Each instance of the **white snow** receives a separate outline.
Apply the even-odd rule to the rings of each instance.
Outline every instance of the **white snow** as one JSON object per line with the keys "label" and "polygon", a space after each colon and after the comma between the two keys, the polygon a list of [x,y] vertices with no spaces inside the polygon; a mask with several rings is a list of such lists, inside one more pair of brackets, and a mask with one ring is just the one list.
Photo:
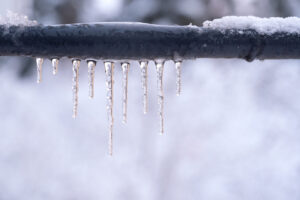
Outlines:
{"label": "white snow", "polygon": [[13,11],[7,11],[6,15],[4,16],[0,16],[0,24],[9,26],[13,25],[26,26],[33,26],[38,25],[37,21],[33,20],[29,20],[27,16],[12,12]]}
{"label": "white snow", "polygon": [[222,18],[204,22],[203,25],[204,28],[210,28],[220,30],[235,29],[239,29],[243,30],[248,29],[253,29],[262,34],[272,34],[276,32],[299,33],[300,33],[300,18],[296,17],[291,17],[283,18],[277,17],[265,18],[261,18],[253,16],[227,16]]}

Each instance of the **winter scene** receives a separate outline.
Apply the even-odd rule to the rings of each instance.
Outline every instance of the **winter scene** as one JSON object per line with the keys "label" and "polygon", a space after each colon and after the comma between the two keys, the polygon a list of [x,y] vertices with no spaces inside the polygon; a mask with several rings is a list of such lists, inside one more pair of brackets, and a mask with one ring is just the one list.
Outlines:
{"label": "winter scene", "polygon": [[0,200],[226,200],[300,200],[300,0],[70,0],[0,0],[0,196]]}

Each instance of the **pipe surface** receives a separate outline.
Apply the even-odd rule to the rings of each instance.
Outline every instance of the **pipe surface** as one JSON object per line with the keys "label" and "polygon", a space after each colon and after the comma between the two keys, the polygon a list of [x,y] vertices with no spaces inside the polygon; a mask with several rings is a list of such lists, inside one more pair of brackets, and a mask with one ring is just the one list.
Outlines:
{"label": "pipe surface", "polygon": [[177,60],[203,58],[240,58],[249,61],[256,59],[296,59],[300,58],[300,35],[282,32],[271,34],[272,35],[260,34],[254,30],[238,30],[230,29],[222,31],[194,26],[169,26],[155,25],[140,23],[96,23],[92,24],[76,24],[45,26],[41,25],[33,26],[8,26],[0,25],[0,56],[28,56],[46,58],[57,58],[66,57],[80,59],[123,60],[154,60],[158,59],[171,60]]}

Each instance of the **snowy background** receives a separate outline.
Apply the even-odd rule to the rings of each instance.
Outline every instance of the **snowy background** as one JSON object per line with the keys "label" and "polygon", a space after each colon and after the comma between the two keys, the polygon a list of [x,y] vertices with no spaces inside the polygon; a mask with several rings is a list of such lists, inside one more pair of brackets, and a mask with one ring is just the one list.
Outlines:
{"label": "snowy background", "polygon": [[[1,57],[0,71],[0,200],[39,200],[43,199],[74,200],[80,199],[95,200],[103,199],[188,200],[201,199],[300,200],[300,62],[296,60],[276,61],[256,61],[249,63],[242,60],[204,59],[184,62],[182,70],[182,96],[176,97],[175,70],[172,62],[166,62],[164,83],[165,97],[165,136],[158,135],[158,123],[155,68],[152,62],[149,67],[149,112],[146,116],[142,112],[142,95],[140,69],[134,61],[129,74],[129,88],[128,125],[121,124],[121,70],[117,62],[115,73],[115,100],[114,157],[107,156],[107,121],[105,95],[104,68],[102,62],[98,62],[96,69],[95,100],[88,99],[87,66],[83,61],[80,70],[79,108],[77,120],[72,119],[71,62],[65,58],[60,64],[58,75],[53,77],[50,61],[44,61],[43,81],[40,85],[36,85],[35,60],[30,58],[15,58]],[[138,21],[165,24],[178,24],[185,25],[191,23],[201,25],[203,21],[227,15],[286,16],[300,16],[300,2],[296,0],[127,0],[0,0],[0,13],[5,14],[9,10],[24,14],[45,24],[102,21]]]}

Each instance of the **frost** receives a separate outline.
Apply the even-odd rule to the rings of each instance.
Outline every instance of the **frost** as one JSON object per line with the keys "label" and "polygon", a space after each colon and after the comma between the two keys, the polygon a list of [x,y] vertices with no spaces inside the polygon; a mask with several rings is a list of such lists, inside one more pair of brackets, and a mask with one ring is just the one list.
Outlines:
{"label": "frost", "polygon": [[278,17],[266,18],[261,18],[253,16],[227,16],[222,18],[213,20],[214,21],[206,21],[202,24],[204,28],[209,28],[218,30],[237,29],[243,30],[248,29],[252,29],[262,34],[272,34],[278,32],[296,33],[300,34],[300,18],[296,17],[292,17],[282,18]]}
{"label": "frost", "polygon": [[34,20],[29,20],[27,16],[12,12],[13,11],[7,11],[6,16],[0,16],[0,24],[10,26],[14,25],[23,26],[34,26],[38,25],[38,22]]}

